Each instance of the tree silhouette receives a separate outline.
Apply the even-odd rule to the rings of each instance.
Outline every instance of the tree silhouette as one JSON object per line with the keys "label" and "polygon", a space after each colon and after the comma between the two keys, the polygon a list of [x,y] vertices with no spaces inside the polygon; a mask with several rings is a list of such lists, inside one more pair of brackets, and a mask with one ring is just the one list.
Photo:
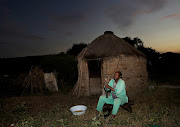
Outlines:
{"label": "tree silhouette", "polygon": [[121,38],[124,40],[134,47],[136,48],[143,47],[144,47],[144,45],[142,41],[140,41],[142,40],[137,37],[133,39],[130,38],[132,37],[124,37],[126,38]]}
{"label": "tree silhouette", "polygon": [[72,48],[68,49],[66,53],[67,54],[71,55],[76,56],[88,45],[84,43],[80,43],[78,44],[73,44]]}
{"label": "tree silhouette", "polygon": [[144,47],[144,45],[142,41],[140,41],[142,40],[137,37],[133,39],[134,47],[139,48]]}
{"label": "tree silhouette", "polygon": [[126,38],[121,38],[124,40],[134,47],[135,47],[134,44],[133,39],[132,41],[131,37],[124,37]]}
{"label": "tree silhouette", "polygon": [[157,68],[160,61],[159,59],[160,55],[161,54],[154,49],[150,47],[145,47],[143,42],[140,38],[136,37],[133,39],[129,38],[131,37],[126,37],[122,39],[124,39],[124,40],[137,49],[145,54],[147,59],[147,67],[148,71],[152,71],[152,69],[156,70],[156,68]]}

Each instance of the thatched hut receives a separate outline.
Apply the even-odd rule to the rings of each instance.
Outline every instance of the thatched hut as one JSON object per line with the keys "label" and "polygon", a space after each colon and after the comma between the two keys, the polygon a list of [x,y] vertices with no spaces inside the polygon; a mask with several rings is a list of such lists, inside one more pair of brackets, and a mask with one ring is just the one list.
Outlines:
{"label": "thatched hut", "polygon": [[123,80],[125,81],[127,90],[129,95],[134,95],[136,91],[140,90],[147,83],[148,75],[146,67],[147,59],[146,61],[146,56],[141,52],[122,39],[113,34],[114,33],[110,31],[106,31],[104,34],[98,37],[93,41],[79,53],[77,57],[78,63],[78,80],[73,90],[73,93],[78,96],[88,96],[92,95],[101,94],[104,84],[105,78],[109,79],[113,78],[114,72],[119,70],[122,72],[123,76]]}

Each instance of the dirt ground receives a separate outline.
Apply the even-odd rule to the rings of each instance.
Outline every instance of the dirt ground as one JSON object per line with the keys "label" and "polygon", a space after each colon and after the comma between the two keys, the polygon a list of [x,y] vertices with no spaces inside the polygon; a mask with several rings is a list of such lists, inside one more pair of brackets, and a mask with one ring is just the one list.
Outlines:
{"label": "dirt ground", "polygon": [[[60,92],[53,94],[44,96],[40,95],[6,98],[0,98],[0,126],[4,127],[8,126],[12,123],[15,123],[16,126],[24,126],[28,127],[35,126],[68,126],[72,127],[76,126],[78,127],[85,126],[89,127],[100,126],[108,126],[107,121],[101,120],[95,120],[96,111],[96,107],[98,100],[99,96],[85,97],[78,98],[70,94],[65,94]],[[165,126],[169,127],[176,126],[174,127],[180,126],[180,120],[179,122],[180,116],[180,90],[178,89],[163,88],[155,87],[155,89],[151,90],[148,89],[143,92],[138,94],[134,99],[135,103],[133,107],[133,113],[130,113],[120,108],[114,122],[111,126],[123,126],[125,127],[130,126],[134,127],[141,126]],[[71,112],[69,111],[70,107],[80,104],[86,105],[88,109],[84,115],[80,116],[73,116]]]}
{"label": "dirt ground", "polygon": [[28,104],[28,113],[32,114],[32,115],[37,113],[38,112],[42,112],[48,110],[52,107],[57,105],[57,104],[61,105],[62,108],[67,107],[65,108],[69,107],[69,108],[75,105],[81,104],[86,105],[96,105],[98,101],[98,96],[90,97],[83,97],[77,98],[77,97],[70,94],[65,94],[61,92],[60,92],[45,96],[38,95],[40,96],[32,96],[14,97],[1,99],[1,107],[8,110],[13,110],[18,105],[23,102],[27,102],[25,103]]}

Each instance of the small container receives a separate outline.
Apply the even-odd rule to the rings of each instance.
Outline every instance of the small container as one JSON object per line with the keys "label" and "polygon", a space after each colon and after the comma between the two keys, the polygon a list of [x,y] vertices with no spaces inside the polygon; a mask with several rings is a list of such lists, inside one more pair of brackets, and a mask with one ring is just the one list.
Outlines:
{"label": "small container", "polygon": [[80,115],[85,114],[87,107],[83,105],[77,105],[72,107],[71,106],[70,110],[73,114],[74,115]]}

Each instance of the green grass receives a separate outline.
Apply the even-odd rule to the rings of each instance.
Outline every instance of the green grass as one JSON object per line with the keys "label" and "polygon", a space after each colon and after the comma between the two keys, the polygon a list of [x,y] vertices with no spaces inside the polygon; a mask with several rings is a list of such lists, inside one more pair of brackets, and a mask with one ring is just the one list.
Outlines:
{"label": "green grass", "polygon": [[[1,127],[5,127],[13,123],[15,123],[17,127],[21,126],[24,127],[37,127],[41,126],[46,127],[90,127],[99,126],[106,127],[108,121],[110,117],[106,119],[100,118],[99,120],[95,119],[96,112],[96,108],[98,97],[82,98],[78,99],[70,95],[60,93],[50,96],[40,96],[24,97],[6,98],[0,99],[1,104],[0,123]],[[133,113],[130,113],[121,108],[119,110],[115,120],[111,126],[132,127],[179,127],[180,125],[180,100],[179,89],[175,89],[161,88],[155,87],[155,89],[151,91],[147,89],[141,93],[138,94],[135,99],[135,104],[133,107]],[[73,116],[69,109],[72,106],[78,104],[84,104],[88,107],[87,111],[84,115],[78,116]]]}

